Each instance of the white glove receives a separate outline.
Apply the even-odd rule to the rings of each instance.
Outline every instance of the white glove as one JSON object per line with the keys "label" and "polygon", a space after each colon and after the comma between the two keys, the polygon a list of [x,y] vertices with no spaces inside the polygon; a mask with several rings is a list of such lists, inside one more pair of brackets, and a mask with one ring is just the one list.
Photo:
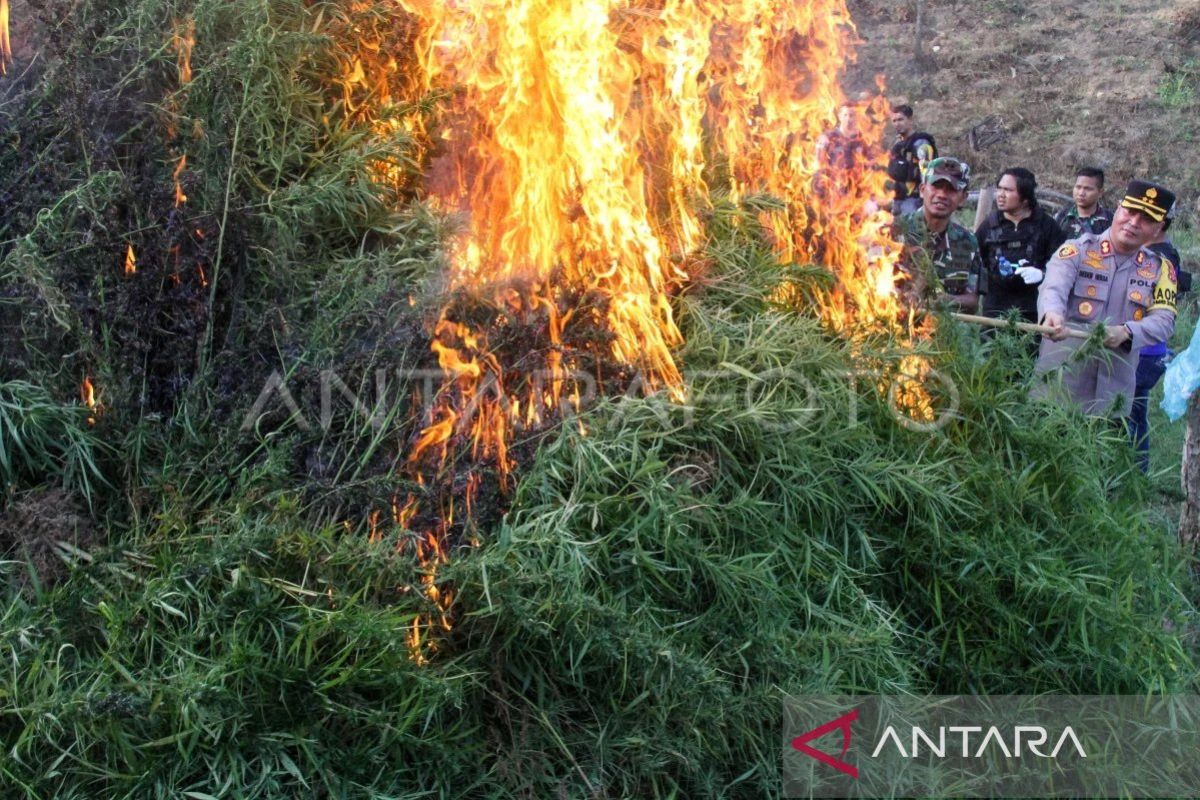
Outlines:
{"label": "white glove", "polygon": [[1044,272],[1036,267],[1031,265],[1019,266],[1015,271],[1014,275],[1019,277],[1028,285],[1035,285],[1040,283],[1044,278]]}

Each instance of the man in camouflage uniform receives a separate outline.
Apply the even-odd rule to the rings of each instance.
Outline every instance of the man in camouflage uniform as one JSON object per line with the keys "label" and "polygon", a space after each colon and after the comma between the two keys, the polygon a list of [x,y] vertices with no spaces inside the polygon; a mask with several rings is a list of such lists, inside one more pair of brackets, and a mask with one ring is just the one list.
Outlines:
{"label": "man in camouflage uniform", "polygon": [[970,231],[953,221],[952,217],[966,199],[970,171],[968,165],[953,158],[939,158],[929,162],[921,183],[920,193],[923,203],[919,209],[896,220],[895,231],[897,240],[905,244],[901,268],[910,281],[908,292],[918,304],[932,300],[949,304],[957,310],[975,311],[978,300],[978,283],[981,263],[976,238]]}
{"label": "man in camouflage uniform", "polygon": [[1055,222],[1060,226],[1067,240],[1073,240],[1086,233],[1099,234],[1108,229],[1112,222],[1112,213],[1100,201],[1103,193],[1105,176],[1104,171],[1093,167],[1083,167],[1078,170],[1072,193],[1074,204],[1063,209],[1055,216]]}
{"label": "man in camouflage uniform", "polygon": [[[1144,181],[1132,181],[1128,187],[1110,229],[1099,235],[1089,234],[1063,245],[1047,266],[1047,274],[1039,293],[1038,310],[1042,323],[1056,331],[1043,337],[1036,373],[1043,374],[1062,367],[1062,387],[1070,399],[1090,415],[1128,416],[1132,405],[1140,348],[1169,340],[1175,326],[1178,268],[1146,247],[1160,232],[1176,197],[1166,188]],[[1079,328],[1104,323],[1107,354],[1071,361],[1084,340],[1066,338],[1067,323]],[[1045,381],[1035,389],[1035,395],[1046,396],[1055,392]]]}

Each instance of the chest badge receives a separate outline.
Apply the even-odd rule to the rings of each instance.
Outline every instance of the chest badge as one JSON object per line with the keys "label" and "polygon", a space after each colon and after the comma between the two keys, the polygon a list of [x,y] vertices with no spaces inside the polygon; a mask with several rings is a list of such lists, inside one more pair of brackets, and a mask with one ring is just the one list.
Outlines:
{"label": "chest badge", "polygon": [[1134,310],[1133,319],[1135,321],[1140,321],[1144,317],[1145,311],[1143,308],[1138,308]]}
{"label": "chest badge", "polygon": [[1135,290],[1130,293],[1129,298],[1135,302],[1141,302],[1143,299],[1143,294],[1139,291]]}
{"label": "chest badge", "polygon": [[1090,317],[1095,309],[1094,305],[1088,301],[1082,301],[1078,307],[1078,313],[1084,317]]}
{"label": "chest badge", "polygon": [[1097,295],[1097,288],[1094,286],[1088,286],[1086,292],[1088,297],[1095,298]]}

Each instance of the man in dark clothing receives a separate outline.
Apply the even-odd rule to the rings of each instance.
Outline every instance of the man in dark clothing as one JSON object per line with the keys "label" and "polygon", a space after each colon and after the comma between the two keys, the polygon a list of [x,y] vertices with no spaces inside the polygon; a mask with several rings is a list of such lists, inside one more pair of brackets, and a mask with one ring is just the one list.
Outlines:
{"label": "man in dark clothing", "polygon": [[1019,167],[1006,170],[1000,175],[996,185],[996,210],[989,215],[976,231],[983,264],[979,290],[983,298],[982,309],[985,316],[1002,317],[1011,309],[1018,309],[1023,319],[1029,322],[1037,322],[1038,285],[1043,281],[1046,264],[1065,240],[1063,232],[1050,216],[1037,205],[1035,176],[1029,170]]}
{"label": "man in dark clothing", "polygon": [[914,109],[909,105],[897,105],[892,108],[891,121],[896,132],[896,139],[890,150],[887,172],[894,188],[893,216],[897,218],[914,211],[921,206],[920,189],[923,170],[928,163],[937,157],[937,147],[931,134],[916,131],[913,120]]}
{"label": "man in dark clothing", "polygon": [[1103,170],[1091,167],[1085,167],[1078,170],[1073,190],[1074,205],[1063,209],[1055,216],[1055,221],[1062,229],[1067,240],[1076,239],[1085,233],[1098,234],[1108,229],[1112,222],[1112,212],[1099,202],[1103,193],[1105,176]]}

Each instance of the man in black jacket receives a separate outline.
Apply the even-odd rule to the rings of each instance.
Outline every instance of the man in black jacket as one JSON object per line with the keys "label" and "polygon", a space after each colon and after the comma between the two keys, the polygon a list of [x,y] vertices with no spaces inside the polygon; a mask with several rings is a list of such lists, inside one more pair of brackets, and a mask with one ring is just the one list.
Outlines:
{"label": "man in black jacket", "polygon": [[937,157],[937,149],[933,137],[927,133],[916,131],[913,119],[914,109],[909,105],[897,105],[892,108],[891,121],[897,135],[890,152],[887,172],[894,188],[893,215],[896,219],[921,207],[920,189],[923,170],[928,163]]}
{"label": "man in black jacket", "polygon": [[1063,232],[1051,216],[1040,208],[1036,196],[1037,185],[1034,173],[1016,166],[1001,173],[997,181],[995,198],[997,209],[990,214],[976,231],[983,263],[980,285],[983,314],[994,317],[1004,316],[1010,309],[1018,309],[1024,321],[1037,322],[1038,286],[1044,278],[1046,264],[1065,240]]}

